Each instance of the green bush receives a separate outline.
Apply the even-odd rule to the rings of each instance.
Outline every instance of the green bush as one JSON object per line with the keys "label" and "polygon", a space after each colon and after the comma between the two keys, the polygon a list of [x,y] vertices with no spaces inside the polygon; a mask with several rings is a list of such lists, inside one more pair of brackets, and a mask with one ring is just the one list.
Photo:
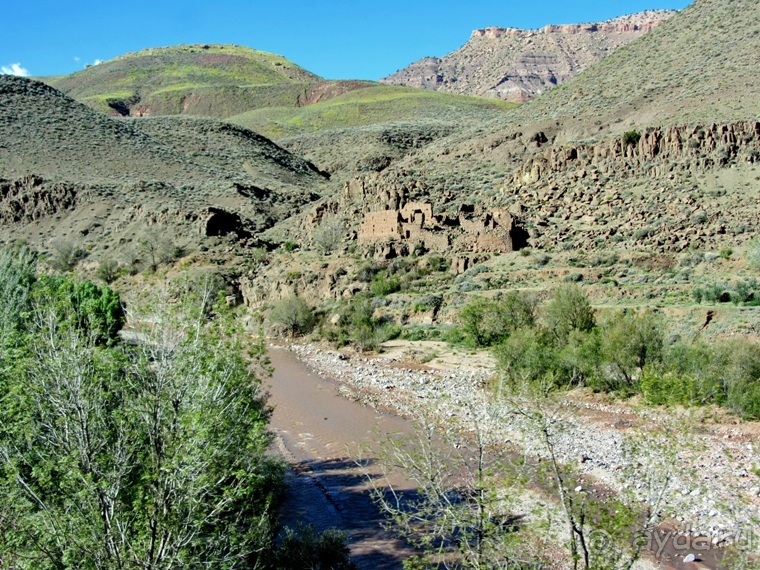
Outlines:
{"label": "green bush", "polygon": [[350,553],[346,543],[345,533],[335,529],[329,529],[319,534],[312,526],[300,526],[295,530],[286,528],[275,552],[274,559],[270,564],[271,568],[294,570],[355,570],[356,566],[350,561]]}
{"label": "green bush", "polygon": [[313,329],[315,322],[314,310],[300,297],[294,295],[286,297],[275,303],[269,315],[269,319],[273,327],[277,333],[292,337],[303,335],[309,333]]}
{"label": "green bush", "polygon": [[641,133],[636,130],[632,130],[624,133],[623,138],[623,142],[624,146],[636,146],[641,138]]}
{"label": "green bush", "polygon": [[461,329],[469,345],[475,347],[486,347],[493,346],[503,341],[516,329],[533,326],[535,322],[536,302],[533,297],[516,291],[511,291],[505,295],[499,296],[493,300],[477,296],[473,297],[459,312],[458,319]]}
{"label": "green bush", "polygon": [[546,331],[535,328],[518,329],[494,350],[499,367],[505,378],[511,385],[518,385],[525,382],[530,383],[544,382],[548,379],[555,383],[555,375],[558,369],[556,344],[554,338]]}
{"label": "green bush", "polygon": [[543,315],[548,330],[552,332],[560,344],[564,344],[568,336],[572,330],[587,332],[593,329],[595,325],[595,315],[587,296],[581,287],[576,284],[565,284],[555,289],[549,302],[544,308]]}
{"label": "green bush", "polygon": [[379,297],[383,297],[396,292],[400,291],[401,287],[400,281],[397,277],[393,276],[388,277],[382,273],[377,273],[372,279],[370,286],[370,290],[373,296]]}
{"label": "green bush", "polygon": [[22,317],[28,311],[32,288],[35,281],[37,255],[24,246],[16,249],[0,249],[0,347],[4,341],[9,341],[18,331],[22,324]]}
{"label": "green bush", "polygon": [[34,289],[35,300],[45,309],[50,308],[58,317],[62,326],[72,326],[93,336],[97,343],[110,346],[118,341],[118,334],[126,320],[126,315],[119,295],[106,285],[100,286],[88,281],[75,281],[67,277],[55,276],[42,276],[37,282]]}
{"label": "green bush", "polygon": [[640,390],[646,402],[653,405],[691,405],[701,403],[701,396],[697,379],[687,375],[681,375],[673,371],[666,371],[648,367],[641,376],[640,383]]}
{"label": "green bush", "polygon": [[12,567],[67,570],[123,567],[148,568],[259,568],[262,554],[272,550],[270,509],[283,474],[281,464],[267,454],[272,440],[266,428],[270,412],[253,370],[267,370],[264,348],[258,345],[253,362],[243,356],[239,333],[231,323],[206,323],[195,311],[179,317],[177,306],[146,311],[150,318],[140,324],[136,343],[103,346],[93,334],[72,325],[99,311],[109,296],[91,284],[51,278],[35,292],[35,313],[28,324],[26,340],[34,357],[20,360],[18,372],[5,386],[0,401],[0,517],[0,558]]}
{"label": "green bush", "polygon": [[638,313],[630,312],[618,312],[608,317],[600,328],[602,361],[607,368],[607,390],[633,390],[640,374],[646,366],[661,360],[664,343],[664,329],[661,319],[653,313]]}

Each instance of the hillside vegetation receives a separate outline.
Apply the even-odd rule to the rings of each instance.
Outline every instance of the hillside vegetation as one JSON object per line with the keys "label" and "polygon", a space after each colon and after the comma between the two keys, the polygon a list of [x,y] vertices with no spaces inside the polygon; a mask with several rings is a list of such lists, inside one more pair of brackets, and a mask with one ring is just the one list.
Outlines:
{"label": "hillside vegetation", "polygon": [[516,106],[507,102],[426,92],[416,89],[392,86],[376,85],[346,93],[328,100],[301,108],[271,108],[255,110],[228,118],[228,120],[245,126],[274,139],[329,130],[365,126],[373,124],[414,120],[427,121],[445,117],[452,122],[457,119],[464,122],[474,122],[495,115],[494,111],[504,111]]}
{"label": "hillside vegetation", "polygon": [[199,44],[147,49],[124,55],[69,75],[44,79],[51,85],[70,96],[99,110],[114,115],[167,115],[180,114],[201,115],[222,118],[253,108],[295,104],[311,85],[320,82],[321,78],[301,68],[281,56],[240,46]]}

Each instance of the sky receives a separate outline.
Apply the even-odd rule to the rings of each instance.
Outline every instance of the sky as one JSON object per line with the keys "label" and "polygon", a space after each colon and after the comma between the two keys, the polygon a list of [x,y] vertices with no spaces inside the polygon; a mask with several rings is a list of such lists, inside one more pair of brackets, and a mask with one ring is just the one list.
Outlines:
{"label": "sky", "polygon": [[304,68],[327,79],[380,79],[425,56],[444,56],[468,41],[472,30],[493,26],[538,29],[547,24],[595,22],[649,9],[684,9],[692,0],[420,0],[384,0],[380,2],[357,0],[214,0],[99,2],[88,0],[62,1],[8,0],[0,9],[3,32],[0,36],[0,73],[37,76],[68,74],[93,64],[144,48],[196,43],[223,43],[236,44],[282,55]]}

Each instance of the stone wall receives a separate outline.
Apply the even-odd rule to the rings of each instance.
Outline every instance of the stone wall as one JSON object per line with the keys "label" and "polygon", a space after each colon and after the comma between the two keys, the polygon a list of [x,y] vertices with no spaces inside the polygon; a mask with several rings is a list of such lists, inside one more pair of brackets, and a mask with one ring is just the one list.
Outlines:
{"label": "stone wall", "polygon": [[364,215],[364,219],[359,228],[358,237],[360,243],[374,243],[381,241],[392,239],[403,239],[404,235],[402,228],[402,220],[398,210],[385,210],[381,211],[369,212]]}

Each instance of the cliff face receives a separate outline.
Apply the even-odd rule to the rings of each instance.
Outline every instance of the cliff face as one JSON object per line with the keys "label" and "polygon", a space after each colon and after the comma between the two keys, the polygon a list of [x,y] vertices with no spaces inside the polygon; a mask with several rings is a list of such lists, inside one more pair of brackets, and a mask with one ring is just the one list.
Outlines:
{"label": "cliff face", "polygon": [[619,48],[654,28],[673,15],[673,11],[649,11],[599,23],[562,25],[548,25],[538,30],[491,27],[474,31],[466,44],[456,51],[441,58],[425,58],[382,80],[389,84],[410,86],[453,93],[497,98],[519,102],[524,102],[563,82]]}

